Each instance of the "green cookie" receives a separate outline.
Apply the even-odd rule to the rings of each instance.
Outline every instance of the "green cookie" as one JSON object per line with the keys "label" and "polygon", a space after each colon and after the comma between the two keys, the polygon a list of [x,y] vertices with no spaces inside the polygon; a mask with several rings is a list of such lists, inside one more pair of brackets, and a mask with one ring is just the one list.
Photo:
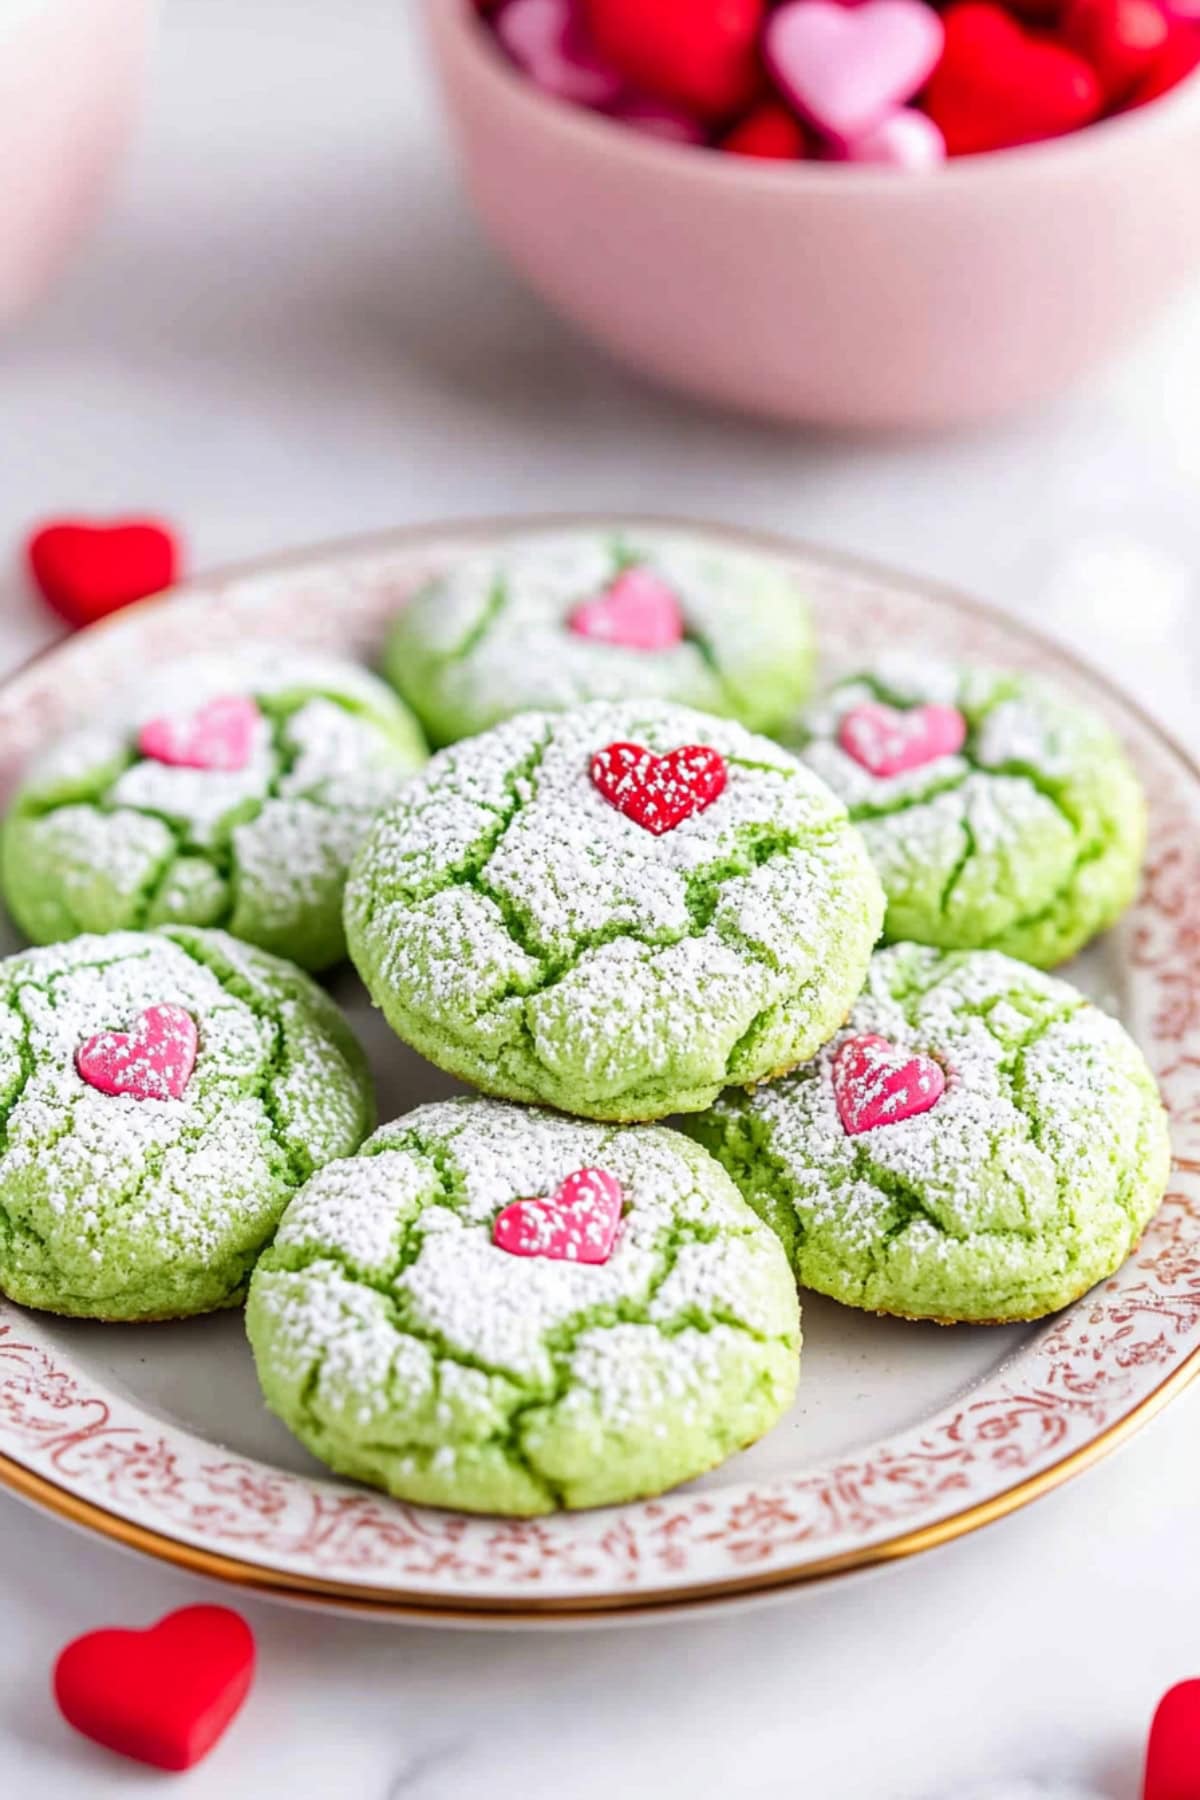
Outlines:
{"label": "green cookie", "polygon": [[[215,931],[172,927],[161,932],[79,937],[64,945],[24,952],[0,962],[0,1289],[20,1304],[73,1316],[144,1321],[202,1313],[235,1303],[292,1193],[329,1159],[352,1153],[371,1126],[373,1108],[365,1060],[335,1007],[309,978],[290,965]],[[162,1007],[193,1036],[195,1063],[174,1061],[175,1088],[168,1093],[152,1047]]]}
{"label": "green cookie", "polygon": [[384,673],[421,719],[433,743],[443,745],[480,732],[523,710],[561,710],[595,699],[663,699],[738,719],[753,730],[774,731],[790,717],[809,691],[814,645],[807,606],[793,579],[778,563],[640,529],[628,539],[591,532],[560,533],[521,540],[502,550],[464,560],[417,595],[397,616],[384,655]]}
{"label": "green cookie", "polygon": [[[889,899],[885,936],[953,949],[993,948],[1040,966],[1057,965],[1117,920],[1134,896],[1145,846],[1146,824],[1142,791],[1121,746],[1101,719],[1035,678],[895,658],[843,683],[805,716],[800,738],[804,759],[843,798],[863,833]],[[874,740],[920,742],[930,706],[956,709],[966,730],[961,752],[939,755],[895,775],[877,775],[860,760],[864,719],[868,744],[872,735],[871,712],[880,702],[900,713]]]}
{"label": "green cookie", "polygon": [[[790,1404],[798,1374],[799,1318],[794,1281],[782,1251],[714,1161],[680,1134],[658,1127],[601,1127],[475,1098],[423,1107],[377,1132],[357,1158],[329,1165],[295,1197],[251,1282],[246,1325],[267,1403],[316,1456],[336,1470],[413,1502],[521,1516],[616,1503],[656,1494],[702,1473],[768,1431]],[[535,1207],[532,1255],[503,1248],[505,1211],[521,1200],[552,1201],[564,1189],[571,1214]],[[575,1255],[545,1255],[564,1226]],[[606,1221],[594,1204],[602,1183],[613,1210]]]}
{"label": "green cookie", "polygon": [[[876,954],[864,993],[844,1031],[808,1066],[751,1096],[728,1094],[688,1129],[721,1160],[751,1205],[779,1234],[802,1284],[852,1306],[909,1317],[988,1322],[1034,1319],[1064,1306],[1112,1273],[1130,1253],[1161,1202],[1169,1174],[1170,1148],[1165,1113],[1144,1058],[1120,1025],[1065,983],[994,952],[950,953],[904,944]],[[927,1109],[854,1131],[856,1092],[847,1043],[867,1036],[885,1039],[882,1071],[921,1055],[944,1071],[945,1092]],[[872,1090],[885,1112],[904,1111],[922,1080],[911,1064]]]}
{"label": "green cookie", "polygon": [[[857,993],[883,916],[883,897],[859,836],[825,785],[778,746],[732,723],[666,704],[597,702],[564,714],[526,714],[438,754],[378,820],[356,860],[347,889],[347,936],[358,970],[395,1031],[439,1066],[500,1097],[553,1105],[584,1116],[628,1121],[702,1109],[727,1082],[757,1082],[808,1057],[837,1029]],[[593,758],[614,771],[617,746],[662,753],[690,746],[725,768],[726,786],[708,801],[685,775],[666,784],[698,800],[690,815],[659,832],[617,807],[661,796],[663,766],[646,757],[614,797],[592,779]]]}
{"label": "green cookie", "polygon": [[[195,658],[146,675],[144,696],[118,703],[113,717],[63,739],[26,777],[5,823],[0,858],[5,899],[17,924],[35,943],[50,943],[87,931],[101,932],[176,923],[218,927],[316,971],[345,956],[341,905],[347,867],[369,821],[426,755],[417,724],[383,684],[349,663],[260,647],[235,656]],[[192,757],[192,764],[160,760],[164,737],[171,755]]]}

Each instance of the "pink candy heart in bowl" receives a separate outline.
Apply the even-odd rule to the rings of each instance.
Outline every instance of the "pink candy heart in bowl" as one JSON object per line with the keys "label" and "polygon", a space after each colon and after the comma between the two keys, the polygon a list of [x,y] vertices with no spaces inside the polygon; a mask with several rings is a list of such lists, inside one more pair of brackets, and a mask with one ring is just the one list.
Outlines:
{"label": "pink candy heart in bowl", "polygon": [[920,0],[863,0],[862,4],[844,7],[835,0],[791,0],[769,16],[764,39],[764,53],[774,81],[799,112],[823,135],[842,142],[862,137],[918,91],[935,68],[943,46],[944,30],[938,14]]}

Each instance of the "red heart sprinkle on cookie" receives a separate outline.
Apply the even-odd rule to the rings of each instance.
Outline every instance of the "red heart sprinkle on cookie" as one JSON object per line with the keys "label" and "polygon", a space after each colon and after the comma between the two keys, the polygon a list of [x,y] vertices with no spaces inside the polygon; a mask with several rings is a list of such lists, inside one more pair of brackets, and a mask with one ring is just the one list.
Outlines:
{"label": "red heart sprinkle on cookie", "polygon": [[704,810],[718,798],[727,784],[727,769],[722,755],[710,746],[686,745],[660,756],[637,744],[616,742],[593,754],[589,773],[595,787],[616,810],[656,836],[671,830],[695,813]]}
{"label": "red heart sprinkle on cookie", "polygon": [[968,736],[965,717],[955,708],[943,705],[927,705],[901,710],[872,700],[854,708],[841,720],[837,740],[845,752],[873,775],[881,779],[922,766],[942,756],[959,752]]}
{"label": "red heart sprinkle on cookie", "polygon": [[27,541],[26,556],[35,584],[50,606],[73,628],[83,627],[126,605],[169,587],[178,579],[181,557],[178,539],[165,524],[151,520],[133,520],[102,524],[73,520],[50,522],[34,532]]}
{"label": "red heart sprinkle on cookie", "polygon": [[921,104],[941,129],[950,156],[984,152],[1061,135],[1091,123],[1101,112],[1104,98],[1098,76],[1082,57],[1054,42],[1025,32],[1005,11],[985,0],[962,0],[944,13],[945,49],[925,89]]}
{"label": "red heart sprinkle on cookie", "polygon": [[158,717],[147,722],[138,734],[137,747],[142,756],[168,765],[232,773],[245,767],[251,755],[255,729],[262,715],[254,701],[243,696],[220,696],[204,705],[191,715],[180,717]]}
{"label": "red heart sprinkle on cookie", "polygon": [[923,1055],[907,1056],[881,1036],[870,1033],[844,1042],[834,1058],[832,1075],[835,1098],[843,1127],[848,1135],[857,1135],[883,1125],[896,1123],[932,1109],[942,1097],[946,1083],[943,1069],[931,1058]]}
{"label": "red heart sprinkle on cookie", "polygon": [[159,1100],[182,1098],[194,1069],[199,1037],[194,1019],[184,1007],[167,1002],[146,1008],[129,1033],[110,1031],[98,1032],[78,1047],[75,1060],[78,1073],[88,1085],[107,1095]]}
{"label": "red heart sprinkle on cookie", "polygon": [[681,641],[684,634],[684,619],[677,595],[661,578],[646,568],[631,568],[622,572],[601,594],[580,603],[568,617],[569,630],[578,635],[632,649],[652,651],[666,650]]}
{"label": "red heart sprinkle on cookie", "polygon": [[243,1704],[254,1677],[255,1643],[250,1627],[236,1612],[216,1605],[193,1605],[171,1613],[147,1630],[102,1629],[77,1638],[60,1653],[54,1672],[54,1695],[63,1718],[80,1733],[118,1754],[164,1770],[183,1771],[201,1760],[216,1743]]}
{"label": "red heart sprinkle on cookie", "polygon": [[583,1168],[568,1176],[552,1197],[518,1199],[504,1208],[494,1222],[493,1243],[512,1255],[595,1264],[606,1263],[611,1253],[622,1214],[622,1190],[616,1178],[602,1169]]}
{"label": "red heart sprinkle on cookie", "polygon": [[1143,1789],[1143,1800],[1195,1800],[1200,1793],[1200,1679],[1181,1682],[1167,1691],[1156,1709],[1150,1732]]}

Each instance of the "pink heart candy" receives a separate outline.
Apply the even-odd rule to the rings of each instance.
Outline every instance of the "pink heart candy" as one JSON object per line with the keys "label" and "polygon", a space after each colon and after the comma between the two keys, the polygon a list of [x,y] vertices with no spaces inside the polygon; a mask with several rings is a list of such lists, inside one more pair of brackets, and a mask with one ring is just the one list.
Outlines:
{"label": "pink heart candy", "polygon": [[569,629],[578,635],[632,649],[652,651],[665,650],[680,642],[685,632],[681,606],[675,592],[651,570],[635,566],[620,573],[602,593],[577,605],[568,618]]}
{"label": "pink heart candy", "polygon": [[924,113],[910,108],[902,108],[890,114],[864,136],[838,146],[836,160],[919,171],[935,167],[946,159],[945,139],[936,123]]}
{"label": "pink heart candy", "polygon": [[142,1012],[129,1033],[106,1031],[93,1035],[78,1047],[75,1060],[78,1074],[90,1086],[107,1095],[159,1100],[181,1099],[193,1072],[198,1046],[197,1026],[189,1011],[175,1003],[155,1004]]}
{"label": "pink heart candy", "polygon": [[602,107],[616,100],[622,88],[620,76],[608,67],[587,41],[575,6],[568,0],[508,0],[493,21],[497,37],[513,61],[542,90],[562,100],[589,107]]}
{"label": "pink heart candy", "polygon": [[845,1041],[834,1058],[832,1076],[835,1098],[843,1127],[848,1135],[856,1135],[924,1113],[934,1107],[945,1092],[945,1074],[938,1063],[926,1055],[908,1056],[880,1035],[868,1034]]}
{"label": "pink heart candy", "polygon": [[495,1245],[513,1255],[592,1264],[604,1264],[610,1256],[621,1219],[623,1192],[616,1178],[602,1169],[582,1168],[567,1177],[552,1197],[519,1199],[506,1206],[496,1218],[492,1234]]}
{"label": "pink heart candy", "polygon": [[251,755],[255,730],[262,716],[254,700],[241,696],[219,696],[188,716],[163,716],[148,721],[138,734],[137,747],[142,756],[165,764],[213,771],[232,772],[245,768]]}
{"label": "pink heart candy", "polygon": [[843,750],[875,777],[884,778],[917,768],[946,755],[955,754],[962,748],[967,736],[967,723],[962,713],[951,706],[931,704],[901,710],[872,700],[854,708],[841,719],[837,738]]}
{"label": "pink heart candy", "polygon": [[764,38],[764,57],[777,84],[800,113],[824,136],[845,142],[863,137],[923,85],[941,55],[945,32],[939,15],[921,0],[863,0],[863,4],[846,7],[833,0],[790,0],[769,15]]}

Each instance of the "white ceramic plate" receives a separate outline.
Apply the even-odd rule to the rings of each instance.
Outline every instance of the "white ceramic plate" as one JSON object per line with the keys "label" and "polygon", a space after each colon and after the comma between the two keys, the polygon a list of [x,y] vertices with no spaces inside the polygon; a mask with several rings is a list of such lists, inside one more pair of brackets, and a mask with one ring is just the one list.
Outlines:
{"label": "white ceramic plate", "polygon": [[[1133,1260],[1112,1280],[1043,1326],[945,1329],[866,1317],[817,1298],[805,1300],[805,1366],[796,1408],[767,1439],[704,1479],[655,1502],[525,1523],[482,1519],[407,1506],[327,1476],[262,1408],[238,1314],[147,1328],[59,1321],[0,1303],[0,1481],[60,1515],[125,1544],[263,1592],[435,1622],[536,1621],[677,1608],[841,1573],[934,1546],[1027,1502],[1095,1459],[1158,1409],[1200,1368],[1200,774],[1137,709],[1057,649],[964,598],[782,542],[716,530],[709,535],[784,557],[797,567],[816,608],[827,672],[883,643],[1046,670],[1107,713],[1134,753],[1150,793],[1153,826],[1145,892],[1125,924],[1078,963],[1072,975],[1124,1018],[1148,1054],[1171,1107],[1177,1164],[1170,1197]],[[259,638],[371,655],[387,618],[421,579],[459,551],[558,520],[434,528],[326,550],[197,583],[166,602],[150,602],[63,644],[0,688],[0,789],[8,790],[28,756],[134,670],[204,647]],[[454,1086],[391,1038],[348,971],[332,984],[372,1054],[384,1120]]]}

